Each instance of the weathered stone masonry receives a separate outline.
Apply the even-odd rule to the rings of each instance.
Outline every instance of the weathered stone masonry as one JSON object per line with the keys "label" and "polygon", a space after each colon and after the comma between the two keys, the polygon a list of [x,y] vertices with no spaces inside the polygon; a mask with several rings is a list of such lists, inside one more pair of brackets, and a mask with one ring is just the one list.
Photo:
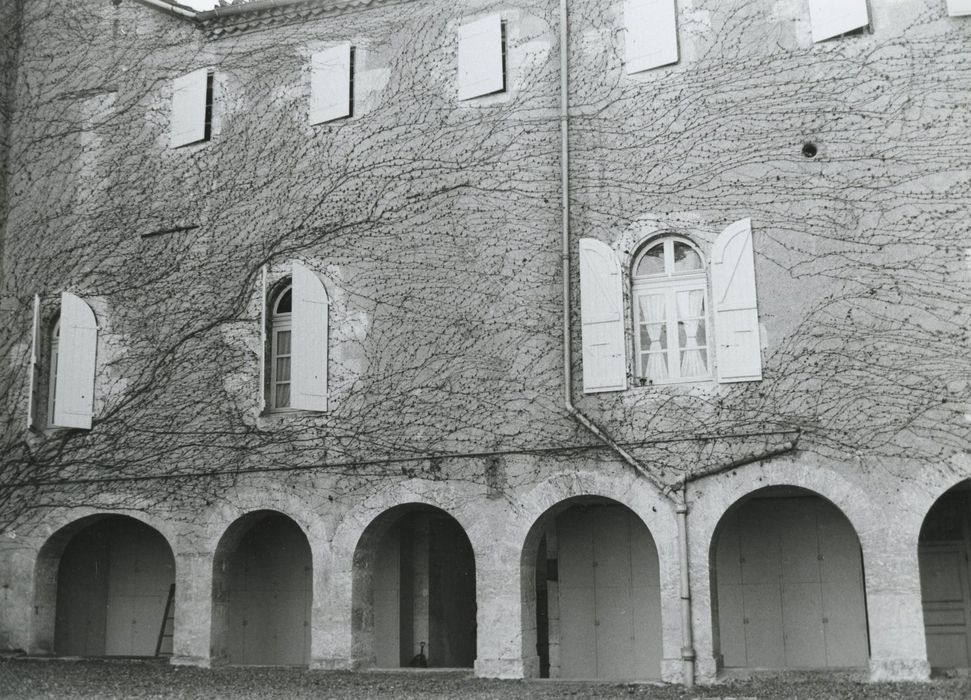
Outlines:
{"label": "weathered stone masonry", "polygon": [[[174,664],[293,663],[324,669],[406,665],[425,641],[429,666],[468,665],[484,676],[683,678],[678,522],[672,500],[567,415],[562,403],[560,232],[559,7],[545,0],[341,4],[321,1],[187,17],[129,0],[98,5],[33,0],[1,3],[17,40],[4,43],[0,118],[3,384],[0,562],[0,648],[59,654],[153,653],[169,583],[175,583],[173,637],[163,643]],[[662,484],[686,484],[693,647],[700,682],[737,669],[853,667],[872,679],[926,679],[931,667],[968,667],[971,630],[953,620],[971,608],[968,565],[957,563],[971,541],[967,486],[971,473],[968,231],[971,82],[971,17],[948,16],[944,0],[870,2],[870,29],[813,44],[807,2],[678,0],[678,63],[628,75],[623,2],[570,1],[569,16],[571,251],[582,237],[606,243],[622,263],[629,389],[583,395],[577,259],[572,258],[575,401]],[[717,234],[742,218],[752,221],[762,381],[642,383],[634,363],[632,267],[646,240],[677,235],[709,261]],[[329,299],[328,412],[269,412],[261,404],[264,285],[271,296],[285,286],[296,262],[318,275]],[[51,335],[63,291],[85,300],[99,323],[92,429],[50,427]],[[497,12],[505,23],[505,90],[481,98],[457,100],[457,37],[460,26]],[[343,41],[354,45],[352,116],[312,127],[307,120],[312,54]],[[203,67],[213,74],[210,139],[172,149],[169,130],[173,80]],[[40,295],[39,344],[32,344],[33,295]],[[82,621],[81,607],[105,611]]]}

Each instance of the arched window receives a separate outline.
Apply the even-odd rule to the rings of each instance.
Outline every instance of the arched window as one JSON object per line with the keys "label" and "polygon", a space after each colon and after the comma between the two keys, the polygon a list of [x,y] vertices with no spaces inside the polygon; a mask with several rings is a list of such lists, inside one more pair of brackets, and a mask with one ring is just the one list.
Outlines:
{"label": "arched window", "polygon": [[270,409],[290,408],[292,311],[292,287],[288,286],[277,295],[272,305],[271,324]]}
{"label": "arched window", "polygon": [[676,237],[666,237],[650,241],[634,259],[632,279],[632,292],[635,327],[636,373],[639,378],[655,383],[703,380],[711,377],[708,324],[709,305],[705,264],[699,251],[689,241]]}
{"label": "arched window", "polygon": [[54,423],[57,377],[60,329],[60,318],[58,318],[53,325],[50,336],[50,369],[48,387],[48,404],[47,421],[49,425]]}

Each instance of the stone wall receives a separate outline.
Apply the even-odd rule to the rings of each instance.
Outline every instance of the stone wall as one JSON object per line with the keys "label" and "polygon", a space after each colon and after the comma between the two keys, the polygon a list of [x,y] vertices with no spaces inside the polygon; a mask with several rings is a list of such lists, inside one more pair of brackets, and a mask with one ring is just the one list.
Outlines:
{"label": "stone wall", "polygon": [[[627,504],[649,527],[660,551],[664,678],[681,677],[677,533],[673,505],[570,420],[562,406],[557,5],[543,0],[397,3],[258,26],[216,37],[172,16],[129,2],[91,6],[46,0],[28,3],[12,129],[0,295],[9,309],[0,340],[4,361],[0,571],[9,572],[0,596],[0,647],[39,649],[34,563],[47,537],[83,514],[118,511],[149,522],[167,536],[177,559],[176,661],[209,663],[213,552],[226,527],[253,509],[279,510],[299,523],[312,545],[315,576],[311,659],[320,668],[352,665],[353,550],[367,525],[388,508],[414,502],[442,508],[462,524],[477,556],[478,673],[511,677],[532,672],[529,541],[539,516],[566,498],[596,494]],[[926,676],[916,555],[919,525],[936,496],[970,475],[967,230],[970,67],[964,59],[971,19],[949,18],[938,0],[902,0],[872,8],[872,30],[813,45],[803,2],[723,3],[681,0],[679,64],[629,76],[624,72],[623,3],[570,2],[572,236],[603,239],[629,267],[640,241],[660,231],[687,236],[707,255],[715,235],[738,218],[753,219],[764,381],[646,386],[580,398],[577,403],[663,482],[737,464],[738,468],[689,485],[689,537],[699,673],[710,680],[717,671],[709,604],[709,545],[720,517],[734,501],[765,485],[789,484],[812,489],[841,507],[860,535],[867,574],[873,677]],[[286,276],[297,260],[321,275],[330,297],[330,412],[262,413],[259,382],[263,265],[272,285]],[[83,296],[95,310],[100,328],[94,429],[26,431],[32,296],[40,294],[45,338],[64,290]],[[456,90],[456,29],[463,21],[497,10],[507,22],[507,92],[460,102]],[[307,124],[310,53],[345,39],[356,47],[353,117],[315,127]],[[200,67],[214,72],[212,139],[172,150],[168,133],[172,80]],[[44,423],[48,345],[42,345],[34,397],[37,422]],[[775,462],[758,460],[794,441],[797,448]]]}

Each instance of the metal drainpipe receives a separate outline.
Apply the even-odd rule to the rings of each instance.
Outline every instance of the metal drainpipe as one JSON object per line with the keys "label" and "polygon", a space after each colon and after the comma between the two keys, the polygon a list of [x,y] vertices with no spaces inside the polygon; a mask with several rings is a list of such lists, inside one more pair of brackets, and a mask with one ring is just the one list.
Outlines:
{"label": "metal drainpipe", "polygon": [[194,20],[198,18],[199,13],[193,10],[173,5],[163,0],[140,0],[138,1],[168,13]]}
{"label": "metal drainpipe", "polygon": [[568,70],[568,23],[567,0],[560,0],[560,107],[562,215],[561,232],[561,263],[563,282],[563,323],[564,401],[568,414],[591,432],[651,483],[662,496],[674,501],[678,521],[679,541],[680,593],[681,598],[683,683],[687,687],[694,686],[695,670],[695,653],[693,645],[692,615],[687,530],[687,517],[686,488],[676,495],[591,420],[575,407],[572,400],[572,363],[570,258],[569,191],[569,153],[568,130],[569,125]]}
{"label": "metal drainpipe", "polygon": [[679,540],[680,586],[682,633],[682,645],[681,652],[683,671],[683,682],[686,687],[693,687],[695,678],[695,660],[696,656],[693,644],[693,630],[689,562],[687,518],[688,514],[687,497],[687,487],[685,486],[675,507],[678,522]]}

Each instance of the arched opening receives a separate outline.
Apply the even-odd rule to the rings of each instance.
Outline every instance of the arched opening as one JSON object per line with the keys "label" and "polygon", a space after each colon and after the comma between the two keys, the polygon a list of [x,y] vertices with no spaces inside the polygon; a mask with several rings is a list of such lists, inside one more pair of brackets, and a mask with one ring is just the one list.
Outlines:
{"label": "arched opening", "polygon": [[313,574],[311,549],[304,531],[290,518],[276,511],[260,510],[241,517],[228,528],[217,547],[213,564],[212,662],[245,665],[309,665]]}
{"label": "arched opening", "polygon": [[447,668],[473,667],[476,656],[476,589],[474,552],[465,531],[453,517],[438,508],[417,504],[407,504],[390,509],[374,520],[364,531],[355,550],[353,585],[353,655],[357,666],[388,668],[413,666]]}
{"label": "arched opening", "polygon": [[[171,620],[174,608],[166,615],[167,604],[174,589],[175,571],[174,556],[166,539],[155,529],[131,517],[115,515],[95,515],[72,523],[54,534],[41,549],[35,569],[35,649],[68,656],[151,656],[171,653]],[[163,628],[168,634],[161,639]]]}
{"label": "arched opening", "polygon": [[934,504],[926,516],[920,532],[918,546],[922,600],[928,660],[933,669],[966,669],[971,667],[971,567],[971,480],[961,483],[943,494]]}
{"label": "arched opening", "polygon": [[810,490],[792,487],[770,487],[750,494],[733,505],[720,520],[710,548],[713,622],[716,652],[725,668],[764,669],[817,669],[866,667],[869,655],[862,549],[852,524],[835,505]]}
{"label": "arched opening", "polygon": [[567,500],[546,511],[530,529],[522,553],[523,636],[527,670],[543,678],[655,680],[661,676],[662,640],[659,561],[656,545],[648,528],[635,513],[622,504],[602,497],[580,497]]}

